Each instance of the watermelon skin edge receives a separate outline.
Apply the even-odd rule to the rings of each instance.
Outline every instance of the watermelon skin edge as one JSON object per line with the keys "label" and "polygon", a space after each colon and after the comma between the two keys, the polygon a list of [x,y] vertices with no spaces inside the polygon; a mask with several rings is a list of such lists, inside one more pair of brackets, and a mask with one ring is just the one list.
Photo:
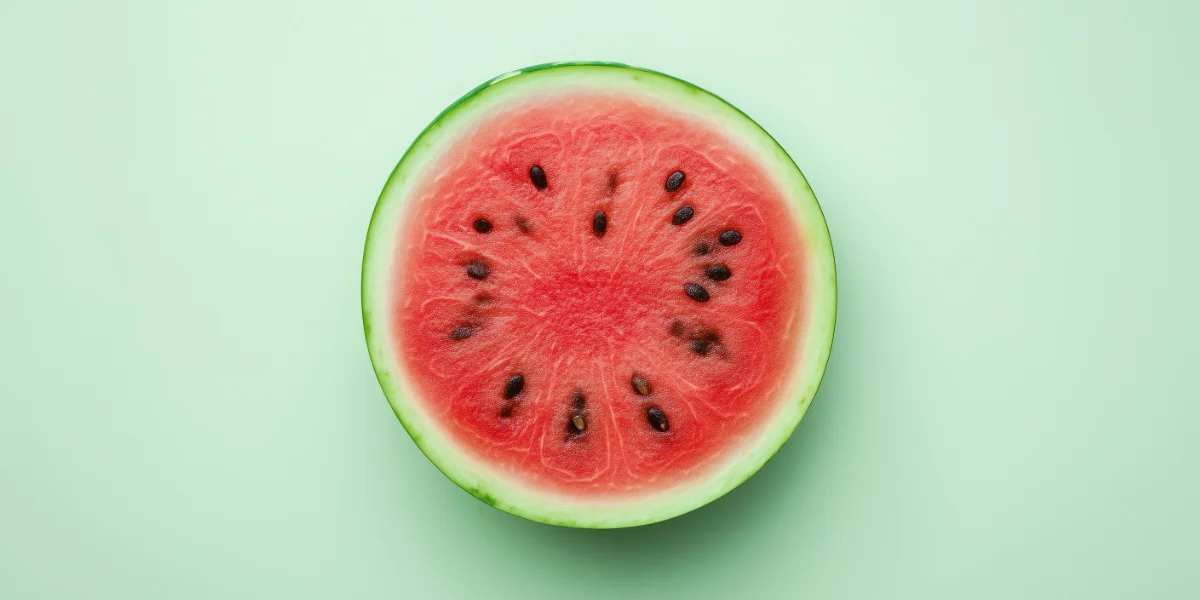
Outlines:
{"label": "watermelon skin edge", "polygon": [[[704,506],[728,493],[763,467],[785,444],[811,405],[827,367],[836,328],[837,293],[835,260],[827,223],[816,198],[798,166],[775,139],[753,119],[724,99],[687,81],[654,70],[606,61],[565,61],[540,64],[505,73],[480,84],[449,105],[422,130],[394,167],[376,202],[366,236],[360,288],[365,339],[375,374],[398,420],[425,456],[451,481],[481,501],[503,511],[536,522],[575,528],[602,529],[641,526],[669,519]],[[804,356],[793,369],[803,375],[803,385],[794,390],[751,453],[734,460],[706,485],[673,492],[658,498],[614,504],[590,504],[573,498],[541,497],[536,493],[514,493],[514,486],[479,476],[465,456],[450,456],[454,449],[433,439],[436,433],[420,426],[408,399],[413,393],[393,371],[388,338],[381,330],[387,328],[381,298],[386,298],[387,271],[380,268],[389,237],[383,231],[402,208],[388,206],[396,184],[404,179],[407,161],[427,147],[426,140],[462,108],[482,94],[509,80],[545,70],[592,68],[621,70],[636,78],[652,78],[660,84],[673,85],[716,101],[734,112],[771,144],[779,156],[781,170],[792,169],[804,187],[807,214],[805,248],[815,257],[810,259],[809,296],[817,299],[809,315],[807,343],[802,349]]]}

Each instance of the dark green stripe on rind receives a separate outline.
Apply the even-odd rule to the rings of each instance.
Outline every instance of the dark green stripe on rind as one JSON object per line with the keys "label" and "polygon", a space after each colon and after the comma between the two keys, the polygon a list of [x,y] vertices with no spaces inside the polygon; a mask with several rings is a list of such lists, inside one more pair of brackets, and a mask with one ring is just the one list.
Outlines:
{"label": "dark green stripe on rind", "polygon": [[[367,294],[368,268],[372,261],[372,241],[379,225],[379,215],[391,187],[397,183],[405,162],[450,115],[482,92],[507,80],[543,70],[580,67],[599,67],[628,70],[670,80],[697,94],[712,97],[734,111],[764,135],[800,176],[819,214],[824,240],[831,240],[823,212],[803,173],[775,138],[745,113],[719,96],[686,81],[660,72],[613,62],[593,61],[578,61],[540,64],[497,76],[472,89],[446,108],[424,128],[394,167],[377,200],[366,236],[360,286],[364,331],[372,364],[383,391],[399,394],[399,387],[391,380],[393,376],[382,362],[382,348],[372,347],[372,315]],[[487,489],[461,481],[434,457],[421,431],[408,421],[396,401],[389,397],[389,403],[405,430],[435,467],[461,488],[485,503],[515,515],[539,522],[570,527],[601,528],[638,526],[668,519],[701,507],[724,495],[745,481],[776,455],[792,434],[811,404],[816,392],[814,387],[812,396],[803,393],[797,400],[801,403],[799,416],[789,429],[777,437],[782,441],[758,465],[746,464],[738,476],[725,482],[715,494],[679,511],[611,522],[581,522],[569,519],[551,518],[502,501]],[[822,345],[817,387],[827,368],[836,327],[836,263],[831,242],[829,245],[830,288],[829,341]]]}

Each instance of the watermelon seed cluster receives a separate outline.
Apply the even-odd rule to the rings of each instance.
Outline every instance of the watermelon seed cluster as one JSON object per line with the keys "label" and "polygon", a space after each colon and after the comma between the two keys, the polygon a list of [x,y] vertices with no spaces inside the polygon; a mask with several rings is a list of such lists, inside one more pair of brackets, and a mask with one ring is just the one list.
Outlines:
{"label": "watermelon seed cluster", "polygon": [[[571,397],[571,412],[566,424],[569,438],[586,432],[586,398],[581,390],[576,390]],[[508,418],[513,414],[519,397],[524,390],[525,380],[523,374],[515,373],[506,380],[502,393],[505,402],[500,413],[501,417]],[[720,342],[715,332],[699,331],[690,336],[687,344],[698,356],[708,356]],[[669,432],[669,421],[664,411],[658,406],[652,405],[646,408],[647,423],[654,429],[661,432]],[[732,275],[729,267],[721,262],[706,266],[704,273],[708,279],[719,282],[728,280]],[[476,259],[466,266],[466,273],[470,278],[481,281],[490,276],[490,268],[481,260]],[[695,302],[708,302],[711,298],[707,288],[695,283],[686,283],[684,293]],[[636,395],[645,398],[651,395],[652,387],[648,379],[635,373],[630,380],[631,386]],[[544,169],[539,165],[532,165],[529,170],[530,181],[538,191],[547,189],[548,181]],[[607,232],[608,216],[605,210],[598,210],[593,216],[591,225],[594,235],[602,238]],[[681,226],[689,222],[695,215],[695,208],[689,204],[677,208],[671,219],[672,225]],[[663,188],[669,192],[676,192],[683,186],[686,176],[682,170],[676,170],[668,175]],[[728,229],[717,235],[717,243],[727,247],[737,245],[743,238],[738,230]],[[478,328],[474,325],[464,324],[453,329],[449,336],[456,341],[470,338]],[[480,217],[473,222],[473,228],[481,235],[492,231],[494,226],[490,220]],[[699,242],[694,249],[696,256],[706,256],[713,250],[709,242]],[[516,216],[514,222],[522,233],[530,232],[530,225],[524,217]],[[671,326],[672,336],[683,337],[683,325],[674,321]],[[608,183],[609,193],[613,191],[619,182],[616,175],[610,175]],[[481,303],[489,301],[491,297],[482,293],[475,298]]]}
{"label": "watermelon seed cluster", "polygon": [[[712,281],[726,281],[731,277],[732,273],[726,265],[718,263],[708,266],[705,270],[705,275]],[[707,302],[711,299],[708,290],[696,283],[687,283],[684,287],[685,294],[694,301],[701,302]],[[691,220],[695,214],[695,208],[690,205],[684,205],[677,209],[671,219],[671,223],[676,226],[682,226]],[[667,178],[663,187],[669,192],[675,192],[681,188],[687,175],[681,170],[675,170]],[[739,243],[743,235],[738,231],[730,229],[721,232],[717,238],[718,243],[724,246],[733,246]],[[699,242],[694,249],[696,256],[707,256],[711,251],[712,247],[706,242]]]}
{"label": "watermelon seed cluster", "polygon": [[[651,405],[647,409],[647,421],[653,428],[664,433],[669,430],[669,423],[664,412],[659,407]],[[631,386],[636,394],[640,397],[645,397],[650,396],[652,389],[650,383],[645,377],[635,373],[630,380]]]}

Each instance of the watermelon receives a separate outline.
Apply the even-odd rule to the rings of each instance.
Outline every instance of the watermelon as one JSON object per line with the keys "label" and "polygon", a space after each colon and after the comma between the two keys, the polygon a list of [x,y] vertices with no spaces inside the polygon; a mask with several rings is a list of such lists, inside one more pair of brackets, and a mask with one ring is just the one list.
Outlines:
{"label": "watermelon", "polygon": [[490,505],[533,521],[587,528],[625,527],[665,520],[704,505],[734,488],[760,468],[786,441],[811,403],[829,356],[835,320],[836,288],[832,244],[818,203],[801,172],[777,142],[745,114],[701,88],[657,72],[609,63],[555,63],[507,73],[479,86],[445,110],[413,143],[386,182],[370,222],[363,262],[362,305],[368,350],[381,387],[401,423],[426,456],[453,482]]}

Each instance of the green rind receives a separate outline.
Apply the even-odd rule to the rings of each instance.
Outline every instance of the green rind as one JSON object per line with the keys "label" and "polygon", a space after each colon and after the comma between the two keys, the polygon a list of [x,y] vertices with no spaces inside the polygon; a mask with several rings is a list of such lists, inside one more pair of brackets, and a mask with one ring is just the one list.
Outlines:
{"label": "green rind", "polygon": [[[593,61],[576,61],[539,64],[500,75],[479,85],[448,106],[424,128],[394,167],[377,200],[366,236],[360,288],[365,336],[371,361],[378,380],[397,418],[421,451],[448,479],[481,501],[516,516],[553,525],[582,528],[612,528],[644,525],[672,518],[701,507],[724,495],[745,481],[776,455],[797,427],[809,408],[826,370],[836,327],[836,262],[824,214],[803,173],[775,138],[745,113],[719,96],[686,81],[657,71],[613,62]],[[380,225],[380,214],[391,187],[397,180],[407,160],[438,127],[445,123],[444,119],[490,88],[506,80],[544,70],[575,67],[599,67],[628,70],[666,79],[697,93],[711,97],[734,111],[758,130],[788,162],[803,182],[820,218],[823,247],[809,250],[828,250],[829,288],[828,336],[815,360],[816,385],[801,391],[795,400],[800,408],[792,423],[776,432],[773,441],[759,442],[772,450],[761,460],[736,465],[735,473],[725,479],[717,490],[697,499],[687,499],[668,509],[624,518],[599,519],[554,517],[528,509],[520,503],[506,502],[484,487],[470,484],[458,473],[438,459],[428,440],[401,407],[407,400],[384,363],[383,349],[372,337],[372,313],[369,304],[368,287],[372,253],[372,243]]]}

